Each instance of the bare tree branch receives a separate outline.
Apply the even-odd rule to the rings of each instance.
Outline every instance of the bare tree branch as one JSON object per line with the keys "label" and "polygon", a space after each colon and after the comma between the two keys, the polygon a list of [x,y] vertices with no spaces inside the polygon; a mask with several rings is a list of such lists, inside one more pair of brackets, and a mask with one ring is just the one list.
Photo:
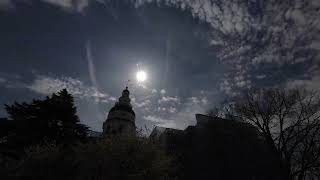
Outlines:
{"label": "bare tree branch", "polygon": [[242,120],[250,123],[254,125],[260,130],[270,147],[279,155],[281,166],[286,173],[285,175],[287,179],[297,179],[301,180],[313,177],[319,177],[320,163],[320,100],[319,95],[315,92],[302,89],[285,90],[275,89],[263,89],[258,91],[252,91],[239,98],[232,106],[228,107],[228,113],[232,112],[234,117],[238,117]]}

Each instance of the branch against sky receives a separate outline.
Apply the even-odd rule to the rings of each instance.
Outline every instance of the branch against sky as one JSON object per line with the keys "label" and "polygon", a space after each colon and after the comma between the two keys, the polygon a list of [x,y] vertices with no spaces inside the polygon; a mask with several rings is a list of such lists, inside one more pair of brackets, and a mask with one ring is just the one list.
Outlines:
{"label": "branch against sky", "polygon": [[289,179],[293,177],[299,179],[307,177],[313,177],[314,173],[318,171],[320,167],[319,165],[320,159],[318,153],[320,149],[319,143],[320,137],[320,101],[319,94],[310,91],[297,89],[291,90],[269,89],[271,90],[262,90],[249,92],[233,104],[232,107],[235,113],[234,115],[243,121],[248,122],[256,126],[263,135],[270,146],[279,156],[283,172],[288,172],[285,176]]}

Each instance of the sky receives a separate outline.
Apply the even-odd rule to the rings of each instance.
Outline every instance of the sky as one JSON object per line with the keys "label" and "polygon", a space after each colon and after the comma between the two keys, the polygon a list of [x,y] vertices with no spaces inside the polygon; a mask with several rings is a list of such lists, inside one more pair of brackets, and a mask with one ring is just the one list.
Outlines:
{"label": "sky", "polygon": [[[89,126],[92,130],[101,131],[108,112],[117,100],[128,83],[131,94],[131,102],[136,114],[136,125],[141,128],[146,127],[161,126],[180,129],[195,124],[195,113],[204,113],[219,104],[241,95],[241,93],[251,89],[276,87],[291,88],[302,86],[308,89],[320,90],[320,0],[232,0],[228,1],[220,0],[0,0],[0,104],[11,104],[17,102],[29,102],[33,99],[41,99],[66,87],[75,98],[75,102],[81,122]],[[144,70],[147,75],[147,80],[139,84],[136,79],[137,70]],[[0,117],[7,116],[4,108],[0,108]]]}

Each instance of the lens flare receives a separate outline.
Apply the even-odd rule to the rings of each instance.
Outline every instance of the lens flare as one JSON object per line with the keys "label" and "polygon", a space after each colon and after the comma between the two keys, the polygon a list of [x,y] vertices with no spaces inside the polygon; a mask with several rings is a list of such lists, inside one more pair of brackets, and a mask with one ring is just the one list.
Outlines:
{"label": "lens flare", "polygon": [[145,72],[143,71],[139,71],[138,73],[137,71],[136,77],[138,81],[138,82],[142,82],[146,80],[147,76]]}

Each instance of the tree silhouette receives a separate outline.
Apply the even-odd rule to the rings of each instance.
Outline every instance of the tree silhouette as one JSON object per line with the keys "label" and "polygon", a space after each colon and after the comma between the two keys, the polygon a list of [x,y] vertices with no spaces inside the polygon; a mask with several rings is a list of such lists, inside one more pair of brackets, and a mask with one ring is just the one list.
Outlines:
{"label": "tree silhouette", "polygon": [[24,103],[18,103],[16,102],[12,105],[5,105],[6,110],[9,115],[9,121],[14,122],[14,126],[8,134],[8,145],[18,148],[23,148],[32,145],[50,142],[53,142],[59,144],[68,144],[85,138],[87,134],[87,127],[80,123],[78,116],[76,114],[76,109],[72,95],[71,96],[65,88],[59,92],[55,93],[43,100],[33,100],[30,104]]}
{"label": "tree silhouette", "polygon": [[22,161],[13,173],[13,175],[34,179],[75,179],[79,180],[92,179],[124,180],[131,179],[138,180],[145,179],[160,180],[167,179],[170,171],[172,171],[171,161],[171,157],[166,155],[163,149],[152,143],[147,138],[136,137],[114,136],[114,137],[99,139],[85,143],[80,143],[70,148],[66,148],[54,145],[38,147],[31,147],[27,153],[26,157]]}
{"label": "tree silhouette", "polygon": [[263,89],[258,91],[252,91],[241,97],[232,104],[228,109],[227,115],[228,114],[232,113],[233,117],[243,121],[248,122],[256,126],[263,135],[266,141],[277,156],[279,160],[279,166],[284,176],[283,179],[296,179],[300,180],[309,179],[313,179],[319,177],[320,167],[320,98],[317,93],[299,89],[290,90],[272,89]]}

